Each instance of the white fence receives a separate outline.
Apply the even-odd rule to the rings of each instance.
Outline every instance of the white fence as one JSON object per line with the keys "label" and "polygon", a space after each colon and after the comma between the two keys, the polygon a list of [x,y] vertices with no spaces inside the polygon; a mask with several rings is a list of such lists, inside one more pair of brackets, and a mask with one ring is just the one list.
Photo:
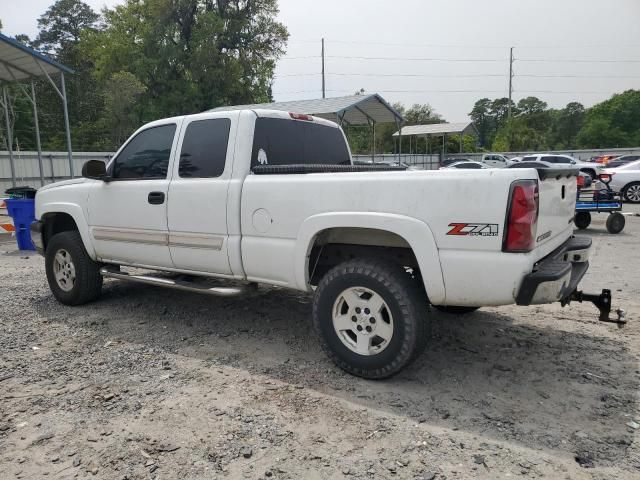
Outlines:
{"label": "white fence", "polygon": [[[43,183],[41,179],[37,152],[14,152],[14,161],[16,173],[16,185],[21,186],[27,185],[36,188],[52,182],[70,178],[68,159],[66,152],[42,152],[43,175]],[[442,155],[438,154],[403,154],[399,156],[394,154],[383,154],[375,155],[375,162],[395,162],[399,158],[404,163],[426,169],[437,169]],[[585,161],[595,156],[606,154],[622,155],[627,154],[640,154],[640,147],[635,148],[588,150],[575,150],[553,151],[557,153],[570,155],[579,160]],[[79,177],[83,164],[88,160],[94,159],[106,161],[112,156],[114,152],[74,152],[73,157],[75,175]],[[12,186],[12,181],[9,155],[7,151],[0,151],[0,194]],[[481,159],[481,153],[457,153],[445,155],[447,157],[456,157],[474,159]],[[500,152],[510,157],[521,156],[534,152]],[[355,155],[354,160],[370,161],[373,157],[370,155]]]}

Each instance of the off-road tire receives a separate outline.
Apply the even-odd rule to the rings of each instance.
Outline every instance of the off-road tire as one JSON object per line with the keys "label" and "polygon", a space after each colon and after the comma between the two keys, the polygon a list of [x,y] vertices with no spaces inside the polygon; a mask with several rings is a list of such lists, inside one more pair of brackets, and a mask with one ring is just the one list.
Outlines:
{"label": "off-road tire", "polygon": [[433,305],[434,308],[443,313],[461,315],[466,314],[474,312],[481,307],[459,306],[449,306]]}
{"label": "off-road tire", "polygon": [[[414,360],[425,348],[428,335],[427,328],[428,301],[424,290],[408,275],[403,267],[387,261],[375,259],[356,259],[342,263],[328,271],[321,280],[316,290],[313,305],[313,324],[324,351],[336,365],[351,374],[369,379],[383,379],[396,374]],[[373,291],[382,297],[393,315],[393,335],[387,347],[379,353],[372,355],[360,355],[347,348],[339,338],[333,324],[332,312],[335,301],[344,290],[351,287],[363,287]]]}
{"label": "off-road tire", "polygon": [[[101,293],[103,278],[99,273],[100,265],[92,260],[85,249],[79,231],[66,231],[54,235],[47,244],[45,256],[45,267],[47,279],[51,290],[55,298],[60,302],[66,305],[81,305],[97,299]],[[54,273],[54,257],[60,249],[64,249],[70,256],[75,269],[75,281],[70,291],[65,291],[59,286]]]}

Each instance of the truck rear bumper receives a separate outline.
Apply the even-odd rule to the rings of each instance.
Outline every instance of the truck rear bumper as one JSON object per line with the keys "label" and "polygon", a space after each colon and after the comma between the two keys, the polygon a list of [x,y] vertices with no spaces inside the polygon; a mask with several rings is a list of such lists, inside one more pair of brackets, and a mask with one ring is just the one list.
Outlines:
{"label": "truck rear bumper", "polygon": [[532,272],[525,277],[517,294],[516,303],[523,306],[535,304],[552,303],[566,299],[576,290],[579,283],[589,267],[589,257],[592,241],[589,237],[573,236],[550,254],[536,263]]}

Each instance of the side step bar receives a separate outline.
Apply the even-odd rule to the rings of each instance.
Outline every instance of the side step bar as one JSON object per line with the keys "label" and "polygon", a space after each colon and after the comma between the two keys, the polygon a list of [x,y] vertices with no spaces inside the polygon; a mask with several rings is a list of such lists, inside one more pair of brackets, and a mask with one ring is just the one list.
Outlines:
{"label": "side step bar", "polygon": [[242,295],[248,291],[248,287],[210,287],[191,282],[151,276],[145,275],[134,275],[120,271],[104,267],[100,269],[100,274],[105,277],[145,284],[158,286],[191,292],[202,293],[222,297],[232,297]]}

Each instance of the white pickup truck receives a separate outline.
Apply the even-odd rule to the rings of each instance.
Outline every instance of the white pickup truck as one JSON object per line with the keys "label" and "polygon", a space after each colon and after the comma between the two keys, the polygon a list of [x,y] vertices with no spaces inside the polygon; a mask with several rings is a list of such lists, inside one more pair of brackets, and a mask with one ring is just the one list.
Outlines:
{"label": "white pickup truck", "polygon": [[[538,170],[534,169],[399,171],[398,167],[354,166],[343,131],[334,123],[306,115],[264,110],[242,110],[205,113],[159,120],[142,127],[122,146],[108,165],[96,160],[85,163],[82,177],[42,187],[36,195],[36,221],[31,227],[33,242],[45,257],[46,273],[53,296],[66,305],[80,305],[99,297],[104,276],[215,295],[241,295],[257,282],[315,293],[312,319],[325,352],[344,370],[366,378],[384,378],[399,371],[420,353],[426,342],[430,305],[448,312],[467,313],[479,307],[512,304],[525,305],[588,299],[575,289],[587,269],[591,239],[573,236],[572,225],[576,195],[575,169]],[[611,300],[604,292],[597,298],[607,319]],[[223,287],[210,285],[212,277],[231,281]],[[152,271],[140,275],[129,266]]]}

